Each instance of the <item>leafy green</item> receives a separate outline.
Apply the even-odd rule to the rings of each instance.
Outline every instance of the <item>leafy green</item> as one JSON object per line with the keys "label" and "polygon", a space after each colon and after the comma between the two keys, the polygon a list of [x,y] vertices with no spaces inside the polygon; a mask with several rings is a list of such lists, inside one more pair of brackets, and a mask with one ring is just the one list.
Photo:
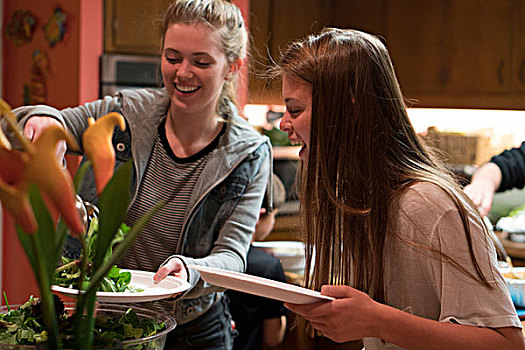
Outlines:
{"label": "leafy green", "polygon": [[[89,257],[88,247],[95,251],[92,265],[89,264],[89,259],[83,259],[78,263],[80,273],[75,286],[85,291],[77,296],[74,314],[67,319],[71,321],[69,339],[74,339],[74,344],[67,343],[60,335],[65,329],[59,324],[60,318],[56,313],[56,303],[50,287],[55,278],[55,272],[63,247],[64,240],[68,230],[60,220],[55,231],[54,223],[43,201],[38,188],[32,184],[29,189],[30,202],[38,224],[38,231],[33,234],[26,233],[17,224],[17,235],[31,265],[39,287],[41,316],[38,320],[34,318],[26,322],[43,326],[44,331],[39,333],[32,328],[22,328],[18,326],[25,323],[25,318],[13,323],[9,322],[4,328],[11,334],[16,334],[14,338],[10,335],[6,341],[22,342],[47,337],[46,346],[51,349],[57,349],[69,346],[78,349],[92,349],[95,344],[94,337],[96,292],[106,276],[126,248],[130,246],[146,223],[165,203],[160,202],[138,220],[125,236],[121,237],[118,231],[123,221],[129,202],[129,187],[131,182],[132,162],[127,162],[117,170],[101,194],[99,200],[100,208],[98,234],[97,239],[93,234],[89,239],[84,233],[79,236],[82,247],[82,257]],[[119,278],[117,284],[121,286],[128,277]],[[120,242],[113,251],[112,244],[115,240]],[[79,186],[82,180],[77,180],[74,185]],[[82,178],[84,172],[80,171],[77,175]],[[70,278],[77,273],[69,273]],[[89,281],[85,278],[89,275]]]}
{"label": "leafy green", "polygon": [[516,215],[525,210],[525,205],[523,205],[518,207],[517,207],[511,210],[507,216],[510,217],[516,216]]}
{"label": "leafy green", "polygon": [[[32,345],[44,342],[48,340],[47,332],[42,322],[43,318],[41,301],[31,296],[28,301],[16,309],[12,309],[0,315],[0,345]],[[109,339],[122,341],[138,339],[154,335],[165,329],[165,323],[148,318],[139,317],[131,308],[121,315],[115,312],[111,313],[106,311],[98,313],[95,319],[95,326],[93,333],[97,344],[103,343]],[[74,317],[67,312],[62,302],[55,296],[56,305],[61,305],[55,311],[59,324],[59,335],[64,345],[71,341]]]}
{"label": "leafy green", "polygon": [[266,136],[270,138],[270,143],[271,141],[272,146],[276,147],[277,146],[291,146],[291,143],[286,132],[284,132],[279,129],[275,127],[273,127],[273,128],[269,130],[263,129],[261,133]]}
{"label": "leafy green", "polygon": [[[131,279],[131,272],[123,272],[115,265],[112,266],[108,273],[103,279],[97,291],[110,292],[139,292],[144,290],[129,286]],[[55,284],[67,288],[76,288],[79,282],[81,275],[81,265],[79,259],[72,259],[65,257],[61,257],[62,266],[56,270],[55,279]],[[90,284],[93,261],[95,255],[99,224],[98,218],[95,217],[91,219],[88,231],[85,236],[86,246],[86,254],[88,257],[88,270],[82,282],[82,289],[87,289]],[[109,248],[103,261],[107,261],[113,253],[113,246],[123,241],[126,235],[131,230],[128,226],[122,223],[115,234]]]}

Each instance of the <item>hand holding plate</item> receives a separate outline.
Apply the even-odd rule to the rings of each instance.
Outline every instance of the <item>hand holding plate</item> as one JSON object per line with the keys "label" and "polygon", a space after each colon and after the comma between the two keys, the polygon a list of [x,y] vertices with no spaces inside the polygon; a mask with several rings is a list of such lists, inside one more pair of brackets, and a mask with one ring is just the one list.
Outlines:
{"label": "hand holding plate", "polygon": [[186,268],[181,259],[177,258],[172,258],[164,265],[159,268],[157,272],[153,277],[154,283],[158,283],[171,274],[172,275],[186,281],[188,280],[188,274]]}

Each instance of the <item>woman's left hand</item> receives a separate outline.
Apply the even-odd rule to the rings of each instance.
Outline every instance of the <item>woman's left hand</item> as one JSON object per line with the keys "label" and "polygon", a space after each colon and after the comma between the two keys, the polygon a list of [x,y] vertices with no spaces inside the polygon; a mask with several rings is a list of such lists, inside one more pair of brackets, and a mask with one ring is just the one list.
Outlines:
{"label": "woman's left hand", "polygon": [[169,275],[173,275],[186,281],[188,280],[188,274],[186,268],[181,259],[177,258],[171,258],[166,264],[159,268],[157,272],[153,278],[155,283],[159,282]]}
{"label": "woman's left hand", "polygon": [[336,342],[345,342],[369,337],[374,335],[374,323],[377,313],[380,312],[381,305],[373,300],[366,294],[353,288],[346,286],[342,286],[324,285],[321,290],[321,294],[337,298],[334,301],[322,302],[311,304],[301,304],[303,305],[285,303],[286,307],[311,322],[313,327],[321,332],[325,336]]}

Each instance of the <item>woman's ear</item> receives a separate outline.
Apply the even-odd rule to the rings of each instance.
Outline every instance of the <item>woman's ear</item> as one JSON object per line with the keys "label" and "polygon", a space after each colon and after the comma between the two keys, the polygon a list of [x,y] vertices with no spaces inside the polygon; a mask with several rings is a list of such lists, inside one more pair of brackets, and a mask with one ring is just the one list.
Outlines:
{"label": "woman's ear", "polygon": [[229,64],[229,68],[228,73],[225,78],[225,80],[229,80],[232,75],[236,73],[242,68],[243,64],[243,60],[239,58],[240,59],[235,60],[233,63]]}

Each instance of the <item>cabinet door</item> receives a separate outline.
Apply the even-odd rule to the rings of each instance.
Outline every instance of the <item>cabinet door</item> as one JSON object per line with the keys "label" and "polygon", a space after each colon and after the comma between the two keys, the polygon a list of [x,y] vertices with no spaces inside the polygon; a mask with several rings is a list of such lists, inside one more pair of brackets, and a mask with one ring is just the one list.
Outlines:
{"label": "cabinet door", "polygon": [[446,81],[446,90],[451,93],[466,94],[501,93],[510,91],[511,66],[513,22],[513,16],[511,4],[513,0],[449,0],[446,11],[445,50],[446,68],[447,72]]}
{"label": "cabinet door", "polygon": [[[514,17],[514,49],[515,47],[514,56],[514,68],[513,73],[514,89],[516,92],[523,93],[525,92],[525,21],[524,17],[525,13],[525,0],[517,0],[513,9]],[[522,95],[520,98],[524,98]]]}
{"label": "cabinet door", "polygon": [[249,82],[250,90],[249,103],[283,104],[280,95],[280,83],[276,81],[271,82],[263,77],[265,68],[272,60],[278,60],[281,52],[291,40],[299,39],[328,25],[328,10],[330,6],[330,1],[318,0],[289,0],[285,1],[275,0],[259,0],[250,2],[252,15],[250,23],[251,34],[254,38],[252,50],[252,59],[251,63],[252,71]]}
{"label": "cabinet door", "polygon": [[270,63],[270,55],[268,46],[270,41],[270,19],[272,15],[271,10],[271,0],[257,0],[250,3],[250,34],[252,38],[250,50],[250,72],[248,80],[249,86],[249,103],[272,103],[279,104],[279,90],[280,92],[279,82],[270,80],[265,77],[265,72]]}
{"label": "cabinet door", "polygon": [[161,17],[168,4],[167,0],[107,0],[105,3],[105,52],[114,53],[141,54],[149,54],[154,55],[160,53],[161,31]]}
{"label": "cabinet door", "polygon": [[350,1],[330,0],[329,17],[328,25],[336,27],[361,30],[371,34],[384,36],[386,27],[386,21],[384,0],[354,0]]}
{"label": "cabinet door", "polygon": [[443,28],[445,6],[443,1],[427,0],[398,0],[386,2],[386,43],[390,53],[396,73],[402,89],[407,98],[417,98],[422,94],[432,94],[442,91],[445,77],[443,66]]}

